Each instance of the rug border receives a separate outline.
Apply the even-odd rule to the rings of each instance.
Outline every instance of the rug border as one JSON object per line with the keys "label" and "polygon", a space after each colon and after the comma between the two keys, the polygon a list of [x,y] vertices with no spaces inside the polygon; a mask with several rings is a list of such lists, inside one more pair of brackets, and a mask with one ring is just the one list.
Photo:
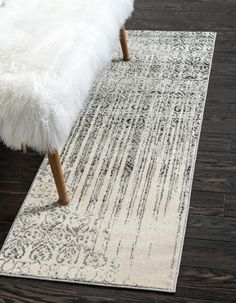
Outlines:
{"label": "rug border", "polygon": [[[20,275],[8,273],[2,273],[0,270],[0,276],[5,277],[23,278],[24,279],[38,280],[54,282],[60,282],[65,283],[78,284],[92,286],[99,286],[113,288],[119,288],[139,290],[155,291],[171,293],[176,293],[177,284],[182,256],[185,238],[188,218],[189,216],[190,202],[191,198],[193,181],[196,163],[199,145],[202,129],[204,115],[207,96],[208,94],[209,85],[215,49],[216,40],[217,36],[217,32],[211,31],[168,31],[146,30],[127,30],[128,33],[137,31],[144,32],[164,32],[197,33],[210,33],[214,34],[214,38],[212,55],[211,60],[205,96],[204,101],[204,106],[203,110],[199,135],[197,143],[197,151],[194,158],[193,165],[193,169],[191,175],[190,193],[187,206],[187,215],[184,222],[184,229],[183,234],[181,239],[180,250],[178,257],[177,269],[176,272],[173,286],[167,289],[165,288],[154,288],[150,287],[134,286],[115,284],[107,283],[108,284],[90,282],[84,281],[80,281],[52,278],[47,278],[40,276]],[[46,155],[41,163],[35,176],[21,205],[2,245],[0,251],[4,248],[6,242],[21,211],[33,185],[39,174],[41,168],[48,160]],[[63,154],[66,143],[65,144],[60,154]]]}
{"label": "rug border", "polygon": [[204,101],[204,107],[203,109],[201,122],[200,131],[197,143],[197,151],[194,158],[193,165],[193,169],[191,175],[190,193],[189,200],[187,208],[188,214],[185,219],[184,226],[184,231],[182,239],[181,247],[179,256],[178,257],[178,262],[176,274],[174,283],[173,287],[173,291],[174,293],[176,292],[178,276],[179,276],[180,267],[183,251],[184,244],[187,226],[188,219],[189,215],[190,206],[192,190],[194,176],[196,164],[197,157],[202,129],[203,122],[205,110],[205,107],[208,94],[210,78],[212,70],[212,67],[215,49],[216,40],[217,36],[217,32],[210,32],[212,31],[206,33],[214,33],[213,51],[212,54],[210,66],[210,70],[208,75],[208,79]]}

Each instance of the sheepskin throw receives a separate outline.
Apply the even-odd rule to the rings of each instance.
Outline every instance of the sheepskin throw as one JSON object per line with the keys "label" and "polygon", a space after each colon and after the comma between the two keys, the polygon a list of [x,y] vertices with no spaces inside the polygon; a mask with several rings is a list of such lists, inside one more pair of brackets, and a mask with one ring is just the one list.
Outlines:
{"label": "sheepskin throw", "polygon": [[7,146],[16,149],[28,146],[40,152],[52,151],[62,146],[69,134],[73,125],[81,110],[93,82],[98,74],[106,65],[111,60],[113,47],[118,38],[120,28],[131,13],[133,8],[133,0],[35,0],[6,0],[0,2],[0,26],[1,30],[0,41],[0,136]]}

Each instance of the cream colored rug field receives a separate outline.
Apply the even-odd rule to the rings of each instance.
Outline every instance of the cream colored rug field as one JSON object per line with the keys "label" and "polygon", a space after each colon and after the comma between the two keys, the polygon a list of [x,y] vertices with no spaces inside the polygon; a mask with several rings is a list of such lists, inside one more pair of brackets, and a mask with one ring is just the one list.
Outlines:
{"label": "cream colored rug field", "polygon": [[56,204],[57,196],[54,183],[47,159],[44,160],[3,246],[0,255],[0,271],[2,275],[102,285],[174,292],[176,288],[188,213],[194,169],[214,48],[215,33],[199,32],[178,32],[130,31],[128,37],[133,60],[127,63],[120,61],[121,54],[119,48],[114,54],[114,61],[111,66],[96,82],[82,114],[74,128],[62,154],[63,166],[72,201],[68,207],[60,207]]}

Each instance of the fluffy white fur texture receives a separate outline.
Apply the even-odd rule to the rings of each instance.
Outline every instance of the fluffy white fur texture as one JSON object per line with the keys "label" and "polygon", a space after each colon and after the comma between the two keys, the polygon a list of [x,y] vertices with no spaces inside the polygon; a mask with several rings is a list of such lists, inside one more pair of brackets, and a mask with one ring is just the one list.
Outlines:
{"label": "fluffy white fur texture", "polygon": [[101,70],[111,59],[113,48],[118,38],[120,28],[133,10],[133,0],[4,0],[0,8],[0,27],[1,31],[0,40],[0,137],[6,145],[14,149],[20,149],[28,146],[40,152],[53,151],[62,146],[67,138],[88,94],[90,88],[95,78]]}

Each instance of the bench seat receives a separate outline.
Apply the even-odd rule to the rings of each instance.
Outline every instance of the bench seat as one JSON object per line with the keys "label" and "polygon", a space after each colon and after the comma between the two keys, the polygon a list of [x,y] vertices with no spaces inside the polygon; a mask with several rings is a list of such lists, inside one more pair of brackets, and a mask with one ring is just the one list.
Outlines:
{"label": "bench seat", "polygon": [[0,135],[2,141],[8,146],[14,149],[21,149],[25,147],[30,147],[40,152],[51,152],[61,147],[67,138],[81,110],[93,82],[99,73],[111,59],[114,46],[119,36],[119,30],[133,10],[133,0],[21,0],[0,0]]}

